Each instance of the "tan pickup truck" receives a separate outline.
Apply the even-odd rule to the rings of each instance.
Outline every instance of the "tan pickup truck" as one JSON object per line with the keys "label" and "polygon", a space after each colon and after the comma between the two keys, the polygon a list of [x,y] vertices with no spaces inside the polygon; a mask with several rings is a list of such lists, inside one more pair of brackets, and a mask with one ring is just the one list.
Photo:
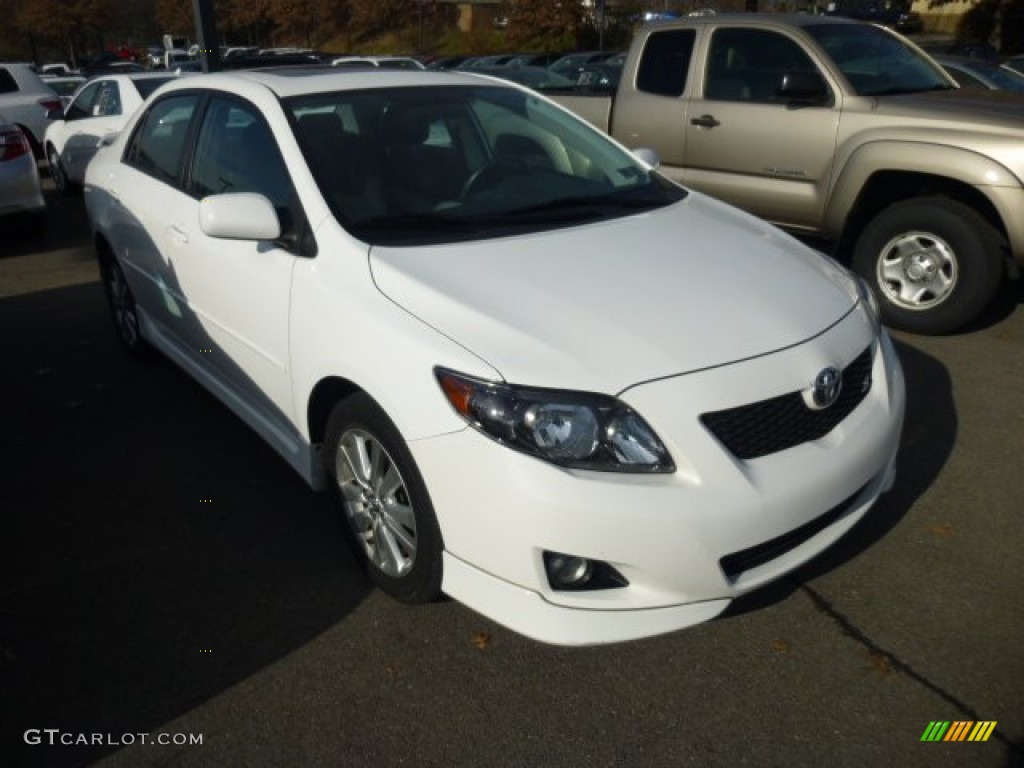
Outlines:
{"label": "tan pickup truck", "polygon": [[552,95],[555,99],[632,148],[650,148],[658,154],[661,171],[678,182],[731,203],[794,232],[827,239],[838,257],[871,282],[888,325],[920,333],[947,333],[981,316],[1005,279],[1017,278],[1024,259],[1024,99],[1004,93],[960,91],[938,65],[904,38],[880,26],[831,17],[743,14],[696,17],[643,27],[633,41],[616,94]]}

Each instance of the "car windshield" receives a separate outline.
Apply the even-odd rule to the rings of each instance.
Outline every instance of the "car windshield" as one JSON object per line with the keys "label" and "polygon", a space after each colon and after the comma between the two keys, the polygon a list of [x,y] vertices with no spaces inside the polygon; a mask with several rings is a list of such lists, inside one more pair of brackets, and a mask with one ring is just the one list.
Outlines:
{"label": "car windshield", "polygon": [[300,145],[319,188],[337,220],[356,237],[375,244],[411,244],[485,238],[552,228],[624,215],[671,204],[687,193],[654,172],[598,131],[530,92],[508,87],[462,85],[344,91],[291,97],[284,102]]}
{"label": "car windshield", "polygon": [[950,89],[954,87],[940,68],[895,34],[878,26],[867,24],[819,24],[806,26],[806,30],[826,51],[835,62],[857,94],[863,96],[881,96]]}

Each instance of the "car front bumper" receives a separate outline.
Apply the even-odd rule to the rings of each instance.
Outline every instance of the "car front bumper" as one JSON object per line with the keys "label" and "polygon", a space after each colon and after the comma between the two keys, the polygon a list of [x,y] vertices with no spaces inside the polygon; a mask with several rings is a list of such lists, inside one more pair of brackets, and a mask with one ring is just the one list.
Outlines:
{"label": "car front bumper", "polygon": [[[893,481],[905,405],[903,373],[888,335],[876,336],[859,310],[808,343],[756,359],[641,385],[619,395],[651,424],[667,445],[678,469],[667,475],[614,474],[562,469],[511,450],[470,429],[409,444],[430,491],[445,542],[444,591],[464,604],[526,636],[553,644],[578,645],[623,641],[680,629],[713,618],[735,598],[782,576],[823,551],[855,525]],[[872,352],[872,388],[851,413],[824,437],[755,459],[737,459],[700,423],[700,413],[771,397],[808,381],[805,373],[835,362],[844,366],[868,346]],[[606,562],[628,580],[628,587],[572,591],[551,589],[544,565],[545,550]]]}

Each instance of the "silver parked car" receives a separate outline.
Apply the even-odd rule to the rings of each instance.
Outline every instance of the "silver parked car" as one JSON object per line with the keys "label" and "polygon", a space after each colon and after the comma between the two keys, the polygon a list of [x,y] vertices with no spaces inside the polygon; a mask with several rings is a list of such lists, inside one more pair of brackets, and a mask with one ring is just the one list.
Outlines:
{"label": "silver parked car", "polygon": [[27,138],[21,128],[0,116],[0,222],[16,221],[20,223],[26,223],[33,229],[41,229],[45,213],[45,202],[42,194],[38,168]]}
{"label": "silver parked car", "polygon": [[30,143],[34,154],[37,158],[42,157],[43,138],[49,121],[47,114],[52,110],[61,109],[61,101],[57,93],[44,82],[29,63],[0,63],[0,115],[5,116],[8,121],[21,127]]}

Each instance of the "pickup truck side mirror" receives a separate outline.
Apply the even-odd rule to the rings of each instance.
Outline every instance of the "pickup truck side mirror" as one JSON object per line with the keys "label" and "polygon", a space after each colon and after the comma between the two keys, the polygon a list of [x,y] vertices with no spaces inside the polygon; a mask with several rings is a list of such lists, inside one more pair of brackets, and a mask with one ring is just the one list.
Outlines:
{"label": "pickup truck side mirror", "polygon": [[831,93],[823,77],[818,72],[791,72],[783,75],[777,92],[779,96],[788,101],[807,103],[815,105],[825,105],[831,101]]}

